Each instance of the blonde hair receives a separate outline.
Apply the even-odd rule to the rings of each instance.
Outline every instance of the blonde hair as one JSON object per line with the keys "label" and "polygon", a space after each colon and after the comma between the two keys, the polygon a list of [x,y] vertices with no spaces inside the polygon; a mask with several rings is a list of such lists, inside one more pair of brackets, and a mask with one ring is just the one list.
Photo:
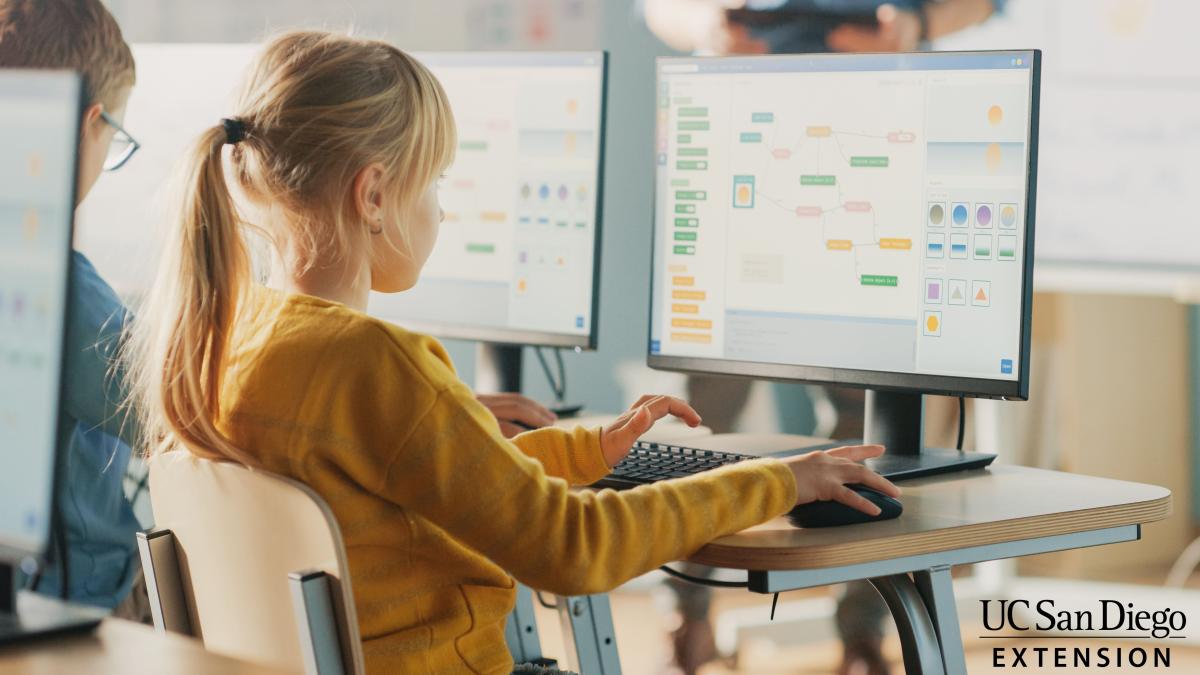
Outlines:
{"label": "blonde hair", "polygon": [[228,139],[226,126],[217,122],[196,141],[184,166],[176,221],[154,285],[138,315],[129,353],[134,408],[140,416],[151,452],[183,446],[201,457],[254,463],[217,428],[221,376],[230,338],[252,281],[251,261],[242,231],[248,225],[236,208],[228,183],[232,180],[249,201],[271,216],[265,235],[278,248],[286,241],[302,264],[311,265],[319,250],[324,259],[345,253],[370,231],[357,212],[352,187],[356,175],[370,164],[381,163],[396,208],[407,209],[452,160],[457,136],[446,95],[433,75],[412,57],[386,43],[323,32],[294,32],[272,39],[251,69],[233,124],[243,138],[229,147],[230,174],[226,175],[224,154]]}
{"label": "blonde hair", "polygon": [[82,74],[85,100],[88,104],[102,103],[111,111],[115,105],[118,92],[135,84],[135,65],[131,50],[123,37],[119,25],[100,0],[0,0],[0,68],[47,68],[75,70]]}

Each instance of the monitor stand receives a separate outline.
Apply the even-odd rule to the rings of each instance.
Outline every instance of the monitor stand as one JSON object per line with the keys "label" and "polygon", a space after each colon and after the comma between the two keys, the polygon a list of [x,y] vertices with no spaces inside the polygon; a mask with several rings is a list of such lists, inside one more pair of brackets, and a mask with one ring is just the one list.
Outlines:
{"label": "monitor stand", "polygon": [[0,645],[22,642],[39,638],[78,632],[91,632],[108,613],[98,608],[75,605],[56,600],[31,592],[17,591],[17,580],[14,566],[0,561]]}
{"label": "monitor stand", "polygon": [[[475,365],[475,390],[479,392],[522,392],[523,345],[516,345],[481,342],[477,345]],[[560,418],[567,418],[577,415],[583,408],[582,404],[574,404],[561,401],[555,401],[545,405]]]}
{"label": "monitor stand", "polygon": [[867,390],[865,404],[864,443],[885,445],[887,451],[882,457],[866,462],[871,468],[893,480],[900,480],[987,467],[997,456],[993,454],[967,452],[950,449],[924,447],[923,414],[923,398],[921,394],[888,392]]}

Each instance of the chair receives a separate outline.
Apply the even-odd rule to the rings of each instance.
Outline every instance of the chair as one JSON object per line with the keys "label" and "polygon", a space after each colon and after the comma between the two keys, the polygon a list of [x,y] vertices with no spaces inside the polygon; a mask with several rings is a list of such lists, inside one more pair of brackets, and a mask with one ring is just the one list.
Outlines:
{"label": "chair", "polygon": [[[155,456],[149,463],[151,500],[158,528],[137,535],[155,627],[200,638],[208,649],[248,660],[318,675],[364,674],[364,661],[344,545],[336,518],[322,498],[302,483],[237,464],[200,459],[184,451]],[[607,595],[556,599],[566,639],[568,665],[586,675],[619,675],[620,670]],[[517,662],[549,662],[542,657],[529,589],[519,585],[516,606],[505,629],[509,648]]]}

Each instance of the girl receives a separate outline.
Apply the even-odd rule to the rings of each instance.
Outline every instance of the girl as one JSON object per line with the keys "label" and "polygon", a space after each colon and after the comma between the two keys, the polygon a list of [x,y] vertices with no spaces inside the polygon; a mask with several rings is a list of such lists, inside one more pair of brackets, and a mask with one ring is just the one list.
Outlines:
{"label": "girl", "polygon": [[[456,377],[445,351],[437,341],[366,316],[368,291],[399,292],[414,286],[435,240],[440,219],[436,180],[452,159],[457,135],[445,95],[432,74],[412,58],[388,44],[317,32],[279,36],[265,48],[242,95],[239,114],[204,132],[191,156],[173,238],[140,323],[135,360],[139,401],[158,451],[185,450],[207,458],[238,461],[312,485],[333,508],[344,535],[369,671],[396,673],[466,672],[509,673],[514,667],[504,641],[504,622],[514,603],[514,577],[536,588],[572,595],[602,592],[666,562],[686,556],[714,537],[739,530],[816,499],[839,499],[872,513],[877,510],[843,485],[863,482],[895,496],[896,488],[853,461],[882,453],[879,447],[846,448],[783,461],[759,460],[630,491],[571,492],[567,485],[591,483],[608,473],[655,420],[671,413],[696,426],[700,417],[682,400],[648,395],[607,428],[532,431],[506,441],[495,420]],[[254,284],[242,227],[251,225],[269,241],[274,261],[269,287]],[[244,220],[231,197],[231,189],[253,210]]]}

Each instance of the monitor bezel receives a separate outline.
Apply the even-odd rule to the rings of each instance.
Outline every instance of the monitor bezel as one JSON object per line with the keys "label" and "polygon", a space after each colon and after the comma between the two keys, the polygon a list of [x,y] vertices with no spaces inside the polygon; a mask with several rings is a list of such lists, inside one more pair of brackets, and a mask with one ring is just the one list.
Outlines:
{"label": "monitor bezel", "polygon": [[35,556],[44,560],[48,556],[57,528],[62,527],[58,512],[58,500],[65,467],[65,454],[59,444],[58,431],[61,427],[67,377],[65,363],[67,324],[70,315],[71,291],[74,279],[72,261],[75,224],[75,206],[78,202],[78,180],[79,146],[84,108],[82,76],[72,71],[16,69],[7,72],[17,76],[62,79],[66,93],[74,99],[76,111],[76,121],[71,132],[71,154],[70,163],[74,170],[69,180],[71,184],[70,192],[71,206],[66,224],[67,231],[64,266],[66,278],[62,308],[62,326],[54,353],[59,354],[60,361],[57,386],[59,404],[54,409],[52,416],[53,463],[48,514],[50,518],[48,534],[40,546],[30,547],[6,538],[0,532],[0,562],[17,563],[30,556]]}
{"label": "monitor bezel", "polygon": [[544,52],[524,51],[499,52],[481,51],[427,51],[413,52],[413,56],[419,60],[425,57],[469,60],[490,57],[494,62],[515,61],[521,62],[542,60],[551,61],[568,57],[594,57],[599,59],[601,81],[600,86],[596,197],[594,218],[593,263],[590,322],[588,334],[516,329],[458,323],[415,320],[389,314],[369,312],[376,318],[396,324],[406,329],[426,333],[442,339],[460,339],[506,345],[569,348],[591,352],[598,348],[602,254],[603,206],[606,162],[605,158],[608,91],[609,55],[607,50],[593,50]]}
{"label": "monitor bezel", "polygon": [[949,57],[976,55],[1010,55],[1030,58],[1030,84],[1025,226],[1018,377],[1014,380],[1007,380],[800,365],[700,357],[674,356],[653,353],[654,312],[659,208],[657,170],[654,183],[653,216],[651,231],[651,268],[649,320],[646,346],[648,366],[653,369],[694,374],[729,375],[776,381],[824,384],[876,390],[1023,401],[1028,399],[1033,289],[1037,167],[1042,52],[1038,49],[1016,50],[979,50],[890,54],[808,54],[724,57],[658,57],[656,61],[655,106],[662,81],[664,65],[730,58],[745,60],[770,59],[850,59],[882,56],[935,58],[942,55]]}

